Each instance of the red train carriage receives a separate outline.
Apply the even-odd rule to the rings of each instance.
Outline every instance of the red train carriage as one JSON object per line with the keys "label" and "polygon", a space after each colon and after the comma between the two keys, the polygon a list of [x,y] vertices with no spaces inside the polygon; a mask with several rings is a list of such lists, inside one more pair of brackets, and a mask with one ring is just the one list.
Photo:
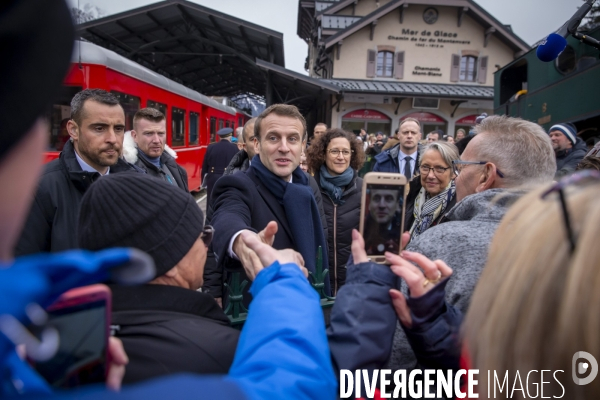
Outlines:
{"label": "red train carriage", "polygon": [[242,125],[249,119],[248,115],[232,107],[227,106],[171,80],[109,50],[87,42],[76,42],[72,66],[65,80],[63,89],[60,97],[53,106],[50,117],[50,147],[46,155],[46,161],[57,158],[69,136],[66,130],[66,123],[70,116],[70,101],[77,92],[89,88],[100,88],[113,93],[118,97],[125,111],[126,129],[131,131],[134,113],[142,107],[156,107],[166,115],[167,125],[167,144],[178,153],[177,162],[187,170],[190,192],[199,190],[201,182],[200,171],[207,146],[217,140],[216,132],[223,127],[235,128]]}

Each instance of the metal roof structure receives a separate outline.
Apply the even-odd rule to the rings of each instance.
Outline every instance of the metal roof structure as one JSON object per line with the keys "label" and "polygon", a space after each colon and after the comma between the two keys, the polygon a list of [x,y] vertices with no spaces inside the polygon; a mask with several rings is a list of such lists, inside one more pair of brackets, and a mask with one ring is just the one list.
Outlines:
{"label": "metal roof structure", "polygon": [[166,0],[146,6],[88,22],[77,26],[77,34],[84,39],[113,51],[185,86],[207,95],[232,96],[249,93],[261,95],[265,93],[266,76],[256,64],[256,60],[264,60],[281,67],[285,66],[283,42],[283,34],[184,0]]}
{"label": "metal roof structure", "polygon": [[72,56],[72,62],[76,63],[80,62],[98,65],[103,65],[110,69],[140,80],[184,97],[220,110],[233,115],[237,114],[235,108],[227,106],[171,80],[128,59],[100,46],[88,42],[80,41],[76,42]]}
{"label": "metal roof structure", "polygon": [[390,94],[414,97],[427,97],[453,99],[493,100],[494,96],[494,88],[476,85],[450,84],[415,83],[391,81],[360,80],[344,79],[326,79],[322,81],[339,87],[340,91],[347,92],[351,92],[381,94]]}

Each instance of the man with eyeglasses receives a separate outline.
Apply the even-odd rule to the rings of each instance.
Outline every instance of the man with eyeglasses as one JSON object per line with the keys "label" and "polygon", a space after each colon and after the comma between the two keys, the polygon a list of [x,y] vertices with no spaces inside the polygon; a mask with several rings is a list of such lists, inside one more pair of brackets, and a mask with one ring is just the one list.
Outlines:
{"label": "man with eyeglasses", "polygon": [[82,201],[78,230],[81,248],[96,251],[117,246],[137,248],[148,253],[155,262],[156,270],[148,284],[137,286],[109,285],[112,292],[112,321],[117,337],[121,339],[129,359],[123,383],[131,383],[178,372],[209,374],[226,374],[232,364],[239,332],[231,327],[228,318],[210,295],[196,291],[202,286],[207,250],[213,235],[213,228],[204,224],[203,214],[192,196],[167,182],[143,174],[117,174],[101,179],[90,187]]}
{"label": "man with eyeglasses", "polygon": [[[446,286],[446,302],[465,313],[468,308],[472,294],[486,261],[489,244],[498,225],[510,206],[530,188],[553,181],[556,165],[554,153],[549,137],[539,125],[521,119],[502,116],[490,116],[475,127],[476,135],[469,143],[459,160],[453,161],[457,203],[446,215],[446,222],[430,228],[410,242],[406,250],[421,253],[431,260],[440,259],[455,271]],[[394,345],[389,365],[394,369],[413,369],[416,365],[416,358],[403,330],[397,328],[394,340]],[[399,289],[408,297],[408,291],[404,281]]]}
{"label": "man with eyeglasses", "polygon": [[387,150],[383,151],[375,157],[375,164],[372,171],[379,172],[392,172],[404,174],[409,182],[417,173],[419,156],[418,146],[421,136],[421,127],[418,120],[409,117],[401,121],[398,136],[399,144]]}

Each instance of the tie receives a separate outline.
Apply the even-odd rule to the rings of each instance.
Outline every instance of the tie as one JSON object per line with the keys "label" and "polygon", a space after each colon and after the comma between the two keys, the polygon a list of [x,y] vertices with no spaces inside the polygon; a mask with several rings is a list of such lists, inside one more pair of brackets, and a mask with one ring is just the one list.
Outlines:
{"label": "tie", "polygon": [[406,156],[404,159],[405,163],[404,170],[404,174],[406,177],[408,182],[409,181],[410,181],[412,177],[410,161],[413,159],[409,156]]}

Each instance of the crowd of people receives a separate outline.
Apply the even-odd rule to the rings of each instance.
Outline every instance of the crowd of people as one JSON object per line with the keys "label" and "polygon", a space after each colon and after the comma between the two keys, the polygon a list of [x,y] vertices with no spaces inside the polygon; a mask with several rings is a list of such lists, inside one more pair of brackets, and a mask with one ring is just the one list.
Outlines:
{"label": "crowd of people", "polygon": [[[84,89],[71,100],[71,116],[65,126],[69,136],[58,159],[42,166],[42,154],[48,143],[44,112],[57,94],[68,67],[75,32],[64,0],[32,0],[39,13],[29,14],[30,4],[15,1],[0,9],[0,41],[3,55],[12,61],[1,75],[0,120],[6,128],[0,138],[0,287],[0,395],[7,397],[108,399],[116,389],[126,398],[194,398],[199,396],[230,399],[336,399],[341,370],[366,370],[370,376],[383,367],[393,370],[439,369],[457,371],[463,366],[489,371],[576,370],[571,356],[581,350],[600,357],[599,322],[595,308],[600,277],[595,256],[600,216],[594,200],[600,193],[597,148],[587,154],[574,124],[554,124],[548,132],[535,123],[516,118],[482,115],[469,133],[459,129],[454,137],[437,130],[424,138],[419,120],[404,118],[392,138],[351,132],[317,123],[310,139],[306,120],[295,106],[274,103],[236,132],[237,144],[232,143],[233,128],[219,130],[220,141],[208,147],[201,173],[208,193],[206,219],[187,187],[187,175],[166,143],[166,118],[160,111],[146,107],[135,113],[132,132],[125,132],[125,113],[116,96],[101,89]],[[112,294],[112,335],[107,350],[106,387],[92,386],[69,390],[54,390],[37,375],[25,359],[35,341],[24,327],[37,322],[31,303],[47,307],[65,290],[98,282],[106,282]],[[385,252],[386,265],[370,261],[372,238],[358,233],[364,172],[393,172],[405,176],[409,189],[405,201],[398,190],[373,189],[368,207],[372,221],[401,236],[402,251]],[[226,290],[235,272],[251,283],[242,298],[248,315],[242,330],[234,329],[223,310],[230,300]],[[563,390],[570,399],[597,398],[600,384],[581,385],[566,379],[547,387],[546,395],[558,397]],[[320,290],[335,301],[327,325],[315,287],[319,252],[327,275]],[[481,373],[479,389],[482,395],[490,377]]]}

